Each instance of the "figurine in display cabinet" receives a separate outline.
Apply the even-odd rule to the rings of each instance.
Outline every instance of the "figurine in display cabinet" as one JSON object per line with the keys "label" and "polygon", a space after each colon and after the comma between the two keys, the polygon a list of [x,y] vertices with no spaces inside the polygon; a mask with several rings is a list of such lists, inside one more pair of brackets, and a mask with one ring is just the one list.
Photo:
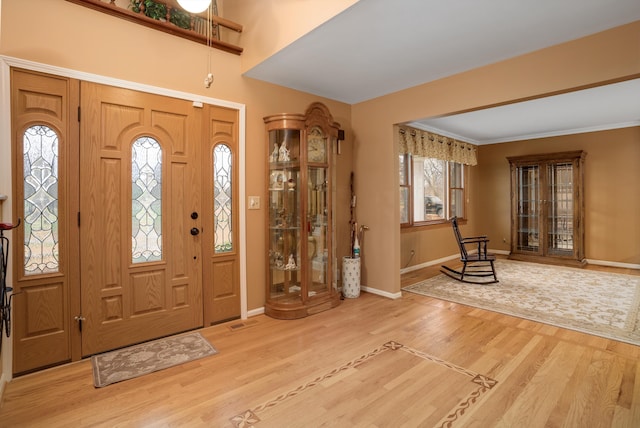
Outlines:
{"label": "figurine in display cabinet", "polygon": [[290,161],[289,149],[287,147],[286,141],[283,141],[279,149],[279,152],[278,161],[282,162],[286,162]]}
{"label": "figurine in display cabinet", "polygon": [[295,270],[297,267],[293,254],[290,254],[287,265],[286,264],[285,269],[290,270]]}

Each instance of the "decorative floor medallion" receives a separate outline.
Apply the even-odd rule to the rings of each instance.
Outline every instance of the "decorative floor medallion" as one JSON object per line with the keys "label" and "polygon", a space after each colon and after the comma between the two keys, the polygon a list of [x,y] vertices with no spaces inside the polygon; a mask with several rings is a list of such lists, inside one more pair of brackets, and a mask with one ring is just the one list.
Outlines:
{"label": "decorative floor medallion", "polygon": [[[230,419],[234,427],[249,428],[264,423],[270,426],[276,421],[288,420],[289,426],[349,426],[356,425],[453,427],[460,417],[486,393],[497,384],[496,380],[395,342],[391,341],[332,370],[237,415]],[[304,410],[293,417],[295,407]]]}

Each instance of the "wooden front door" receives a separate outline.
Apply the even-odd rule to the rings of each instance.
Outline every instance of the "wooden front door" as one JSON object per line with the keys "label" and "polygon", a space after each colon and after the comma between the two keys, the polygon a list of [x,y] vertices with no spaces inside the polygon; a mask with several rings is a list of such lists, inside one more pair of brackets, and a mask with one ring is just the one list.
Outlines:
{"label": "wooden front door", "polygon": [[208,142],[201,152],[208,154],[203,157],[203,207],[204,211],[203,228],[203,259],[204,324],[209,325],[240,317],[241,313],[240,302],[239,258],[240,250],[238,227],[238,171],[239,167],[238,115],[237,110],[220,107],[209,106],[208,112],[207,131],[209,135]]}
{"label": "wooden front door", "polygon": [[196,150],[200,147],[202,124],[202,109],[192,107],[192,102],[91,83],[81,82],[80,216],[82,352],[84,356],[203,326],[203,303],[202,298],[199,200],[200,192],[199,158]]}
{"label": "wooden front door", "polygon": [[13,373],[19,374],[79,359],[85,356],[196,328],[240,316],[238,208],[239,167],[238,110],[212,106],[194,107],[192,102],[24,70],[11,69],[11,91],[14,185],[13,219],[23,219],[20,227],[13,231],[11,253],[14,276],[13,325]]}

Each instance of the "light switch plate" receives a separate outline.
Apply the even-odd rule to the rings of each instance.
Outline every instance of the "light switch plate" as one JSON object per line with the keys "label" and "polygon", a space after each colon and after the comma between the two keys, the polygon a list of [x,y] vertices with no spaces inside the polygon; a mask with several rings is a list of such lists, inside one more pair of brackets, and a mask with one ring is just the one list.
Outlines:
{"label": "light switch plate", "polygon": [[248,199],[248,209],[260,209],[260,196],[249,196]]}

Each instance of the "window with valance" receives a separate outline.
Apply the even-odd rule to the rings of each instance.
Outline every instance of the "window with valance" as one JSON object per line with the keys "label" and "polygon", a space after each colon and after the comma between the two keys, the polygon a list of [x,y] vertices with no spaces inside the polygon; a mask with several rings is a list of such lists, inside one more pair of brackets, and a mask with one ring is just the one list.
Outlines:
{"label": "window with valance", "polygon": [[474,145],[430,132],[406,126],[397,125],[394,131],[399,150],[400,192],[400,217],[402,226],[418,226],[444,222],[453,216],[466,219],[466,166],[477,164],[477,149]]}

